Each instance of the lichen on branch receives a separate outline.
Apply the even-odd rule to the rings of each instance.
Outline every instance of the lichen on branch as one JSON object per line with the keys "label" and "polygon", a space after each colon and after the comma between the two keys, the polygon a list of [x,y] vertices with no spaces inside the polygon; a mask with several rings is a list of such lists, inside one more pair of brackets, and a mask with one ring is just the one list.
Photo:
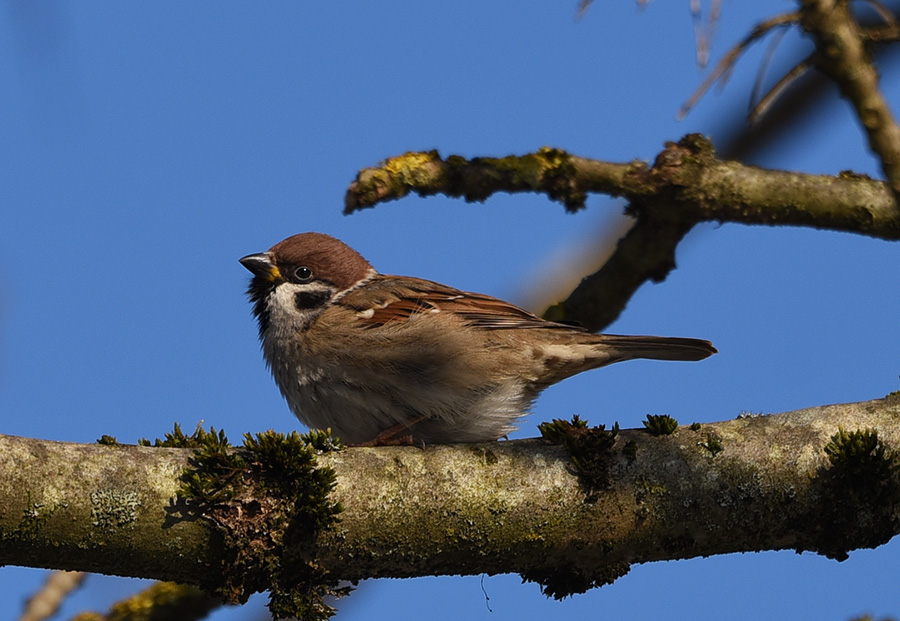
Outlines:
{"label": "lichen on branch", "polygon": [[482,202],[497,191],[514,192],[540,192],[563,204],[568,211],[576,211],[584,207],[587,194],[581,186],[576,159],[565,151],[544,146],[536,152],[519,156],[511,155],[499,158],[487,157],[469,159],[456,155],[442,159],[437,151],[407,153],[387,160],[377,167],[361,170],[348,190],[345,199],[345,213],[350,213],[385,201],[399,199],[413,192],[421,196],[442,194],[453,197],[461,197],[470,202]]}
{"label": "lichen on branch", "polygon": [[769,170],[717,158],[712,144],[705,137],[691,133],[677,142],[668,142],[650,166],[642,162],[616,163],[587,159],[556,149],[543,148],[534,153],[496,158],[441,157],[436,151],[406,154],[361,171],[347,192],[345,213],[415,193],[425,196],[439,193],[472,201],[483,201],[495,192],[542,192],[573,210],[583,206],[587,195],[600,193],[627,198],[626,212],[636,220],[605,264],[585,277],[569,297],[545,310],[546,318],[575,321],[592,330],[600,330],[616,319],[638,287],[647,281],[661,282],[675,266],[675,250],[682,239],[697,223],[709,221],[764,225],[791,225],[850,232],[891,240],[900,239],[900,215],[887,184],[850,172],[829,176]]}
{"label": "lichen on branch", "polygon": [[[537,439],[467,445],[333,449],[313,438],[315,470],[307,471],[309,446],[275,433],[250,437],[243,448],[225,450],[242,458],[241,468],[231,468],[214,445],[205,453],[214,456],[196,496],[183,488],[204,457],[193,450],[112,444],[82,445],[0,436],[0,563],[95,571],[197,584],[240,600],[254,590],[271,589],[281,615],[302,599],[316,615],[326,611],[313,601],[322,592],[307,587],[337,580],[434,575],[516,573],[541,584],[546,593],[560,597],[609,582],[635,563],[761,550],[811,550],[839,560],[855,549],[880,545],[900,532],[899,396],[884,399],[672,428],[670,434],[654,435],[643,429],[602,429],[577,422],[546,425],[549,441]],[[105,487],[136,491],[139,498],[131,521],[93,525],[90,491]],[[309,526],[329,524],[310,543]],[[222,435],[209,433],[210,444],[222,445]],[[337,506],[343,507],[339,521],[331,521]]]}

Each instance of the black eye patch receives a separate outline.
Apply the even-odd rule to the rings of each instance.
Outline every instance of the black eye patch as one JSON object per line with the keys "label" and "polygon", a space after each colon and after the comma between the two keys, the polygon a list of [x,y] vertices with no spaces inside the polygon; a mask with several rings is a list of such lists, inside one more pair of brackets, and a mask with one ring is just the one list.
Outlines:
{"label": "black eye patch", "polygon": [[331,297],[331,293],[326,290],[316,290],[312,291],[305,291],[297,292],[294,297],[294,303],[296,308],[301,311],[316,308],[325,305]]}

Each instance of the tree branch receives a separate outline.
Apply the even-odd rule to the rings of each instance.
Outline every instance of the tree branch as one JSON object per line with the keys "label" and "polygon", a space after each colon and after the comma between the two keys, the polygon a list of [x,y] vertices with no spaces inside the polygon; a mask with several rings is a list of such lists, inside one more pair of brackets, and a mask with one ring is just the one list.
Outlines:
{"label": "tree branch", "polygon": [[149,621],[165,619],[171,621],[193,621],[207,618],[212,611],[222,606],[222,600],[210,595],[195,587],[171,582],[154,582],[149,587],[113,604],[106,613],[88,612],[81,612],[71,621]]}
{"label": "tree branch", "polygon": [[457,155],[442,159],[437,152],[411,153],[385,161],[380,167],[361,170],[347,191],[345,213],[415,193],[425,196],[439,193],[481,202],[496,192],[541,192],[564,204],[569,212],[583,207],[588,193],[600,193],[624,197],[630,202],[628,210],[638,221],[603,267],[583,280],[567,300],[549,308],[546,317],[577,321],[592,330],[601,330],[618,316],[636,289],[648,279],[659,283],[675,267],[674,250],[680,240],[695,224],[705,221],[804,226],[857,233],[885,239],[900,240],[900,215],[887,184],[848,172],[835,177],[770,170],[717,159],[710,143],[698,135],[688,135],[677,143],[668,143],[650,168],[644,162],[616,163],[593,160],[546,148],[523,156],[465,159]]}
{"label": "tree branch", "polygon": [[[565,448],[538,439],[456,446],[356,448],[319,455],[318,466],[333,468],[338,478],[333,497],[345,508],[338,521],[311,549],[293,550],[278,562],[310,558],[333,579],[517,572],[542,584],[549,593],[559,596],[609,582],[628,570],[628,564],[754,550],[812,550],[842,560],[851,549],[881,545],[900,531],[900,470],[893,446],[900,446],[900,394],[880,400],[677,428],[673,436],[653,436],[642,430],[621,431],[611,449],[578,455],[575,462]],[[224,524],[211,519],[188,520],[176,493],[190,450],[66,444],[0,435],[0,563],[93,571],[198,584],[208,589],[223,585],[227,576]],[[256,522],[269,505],[264,498],[233,498],[233,513]],[[602,463],[603,477],[593,475],[585,463]],[[254,540],[243,539],[241,546],[254,547]],[[259,534],[277,540],[279,532]],[[859,428],[878,432],[853,434]]]}
{"label": "tree branch", "polygon": [[815,40],[816,52],[813,58],[816,66],[832,79],[854,108],[866,133],[870,148],[881,160],[882,168],[900,205],[900,130],[887,102],[879,88],[879,77],[866,47],[863,34],[850,12],[849,2],[845,0],[801,0],[801,22],[803,29]]}
{"label": "tree branch", "polygon": [[186,450],[125,446],[115,447],[54,442],[0,435],[0,563],[161,579],[211,586],[215,583],[202,580],[212,566],[222,562],[211,542],[211,533],[202,522],[183,520],[176,494],[181,476],[192,453]]}

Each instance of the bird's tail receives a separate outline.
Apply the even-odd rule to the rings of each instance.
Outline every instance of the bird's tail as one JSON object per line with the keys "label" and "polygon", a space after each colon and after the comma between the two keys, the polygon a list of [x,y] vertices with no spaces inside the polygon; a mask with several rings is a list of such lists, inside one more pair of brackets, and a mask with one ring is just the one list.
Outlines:
{"label": "bird's tail", "polygon": [[645,359],[683,361],[698,361],[718,352],[710,341],[698,339],[677,337],[666,337],[635,335],[597,335],[599,341],[613,350],[611,362],[642,358]]}

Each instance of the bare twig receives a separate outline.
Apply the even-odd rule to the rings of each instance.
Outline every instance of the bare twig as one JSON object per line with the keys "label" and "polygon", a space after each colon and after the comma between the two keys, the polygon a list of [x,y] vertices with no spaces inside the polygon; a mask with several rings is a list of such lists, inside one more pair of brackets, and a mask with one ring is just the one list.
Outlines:
{"label": "bare twig", "polygon": [[576,13],[576,18],[580,20],[585,16],[589,8],[592,3],[592,0],[580,0]]}
{"label": "bare twig", "polygon": [[721,0],[711,0],[709,13],[704,21],[702,11],[701,0],[691,0],[690,7],[693,20],[695,34],[697,62],[699,66],[705,68],[708,62],[712,39],[718,20],[721,10]]}
{"label": "bare twig", "polygon": [[55,615],[66,598],[81,586],[87,574],[79,571],[51,571],[48,575],[42,587],[27,601],[22,615],[18,621],[42,621]]}
{"label": "bare twig", "polygon": [[725,80],[739,57],[753,43],[762,37],[774,28],[798,22],[800,17],[798,12],[794,12],[776,16],[760,23],[740,42],[731,49],[701,84],[677,113],[678,119],[683,119],[712,85],[720,79]]}
{"label": "bare twig", "polygon": [[885,26],[896,33],[898,30],[898,23],[896,17],[888,7],[878,0],[863,0],[872,7],[875,12],[883,21]]}
{"label": "bare twig", "polygon": [[[787,88],[803,75],[812,65],[812,56],[797,64],[786,74],[754,105],[749,114],[748,119],[751,123],[755,123],[764,116],[777,99],[785,92]],[[755,100],[755,96],[751,99]]]}
{"label": "bare twig", "polygon": [[760,99],[759,93],[762,91],[766,73],[776,50],[787,31],[786,28],[780,28],[772,37],[757,71],[757,75],[752,88],[750,100],[750,109],[752,110]]}

